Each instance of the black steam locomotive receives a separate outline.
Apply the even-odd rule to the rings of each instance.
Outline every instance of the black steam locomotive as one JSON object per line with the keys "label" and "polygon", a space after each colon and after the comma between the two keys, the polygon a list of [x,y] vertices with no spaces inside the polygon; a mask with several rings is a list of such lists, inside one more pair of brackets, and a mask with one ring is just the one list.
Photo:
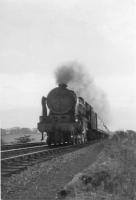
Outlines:
{"label": "black steam locomotive", "polygon": [[46,99],[44,96],[42,99],[42,116],[40,116],[40,121],[38,124],[38,129],[42,134],[42,136],[45,131],[47,134],[47,143],[50,147],[51,144],[56,144],[54,145],[65,143],[74,143],[72,144],[84,143],[91,140],[96,139],[103,138],[108,136],[108,129],[100,119],[96,113],[94,112],[93,107],[86,102],[84,100],[82,97],[77,97],[77,96],[74,91],[67,89],[67,85],[65,84],[60,84],[59,86],[50,91]]}

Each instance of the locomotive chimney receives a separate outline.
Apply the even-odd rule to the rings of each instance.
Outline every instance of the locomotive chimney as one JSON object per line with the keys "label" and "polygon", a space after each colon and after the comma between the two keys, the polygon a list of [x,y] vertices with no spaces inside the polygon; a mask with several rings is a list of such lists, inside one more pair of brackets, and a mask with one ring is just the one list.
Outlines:
{"label": "locomotive chimney", "polygon": [[64,83],[60,83],[59,86],[60,87],[65,89],[66,87],[67,89],[67,85]]}

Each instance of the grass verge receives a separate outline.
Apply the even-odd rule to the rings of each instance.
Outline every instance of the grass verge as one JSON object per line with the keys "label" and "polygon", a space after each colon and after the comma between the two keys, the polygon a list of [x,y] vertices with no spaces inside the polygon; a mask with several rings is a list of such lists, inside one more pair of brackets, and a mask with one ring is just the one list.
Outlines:
{"label": "grass verge", "polygon": [[74,200],[136,200],[136,136],[135,132],[126,132],[120,131],[107,141],[105,141],[105,145],[104,149],[100,154],[95,162],[82,172],[76,175],[63,189],[59,191],[57,195],[57,199]]}

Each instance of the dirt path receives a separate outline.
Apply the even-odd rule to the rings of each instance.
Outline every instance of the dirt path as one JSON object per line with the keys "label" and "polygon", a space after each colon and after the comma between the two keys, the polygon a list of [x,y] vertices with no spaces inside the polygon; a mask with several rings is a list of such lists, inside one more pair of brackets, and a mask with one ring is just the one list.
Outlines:
{"label": "dirt path", "polygon": [[53,167],[49,168],[49,166],[47,170],[46,165],[44,171],[37,176],[39,177],[34,178],[28,183],[18,191],[14,191],[4,197],[3,200],[51,200],[55,199],[56,195],[57,192],[67,183],[72,179],[74,175],[80,172],[85,168],[95,161],[97,156],[101,151],[103,147],[103,146],[102,142],[101,144],[97,144],[91,145],[90,146],[79,150],[75,152],[64,155],[57,158],[57,162],[56,160],[54,160]]}

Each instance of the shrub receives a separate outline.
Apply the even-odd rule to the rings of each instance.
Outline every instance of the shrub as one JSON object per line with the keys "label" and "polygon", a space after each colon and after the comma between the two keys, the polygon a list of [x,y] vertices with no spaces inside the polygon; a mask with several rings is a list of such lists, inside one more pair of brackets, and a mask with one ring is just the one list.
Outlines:
{"label": "shrub", "polygon": [[31,140],[30,135],[26,135],[21,137],[20,137],[16,139],[16,143],[19,143],[17,144],[22,143],[26,143],[31,142]]}

